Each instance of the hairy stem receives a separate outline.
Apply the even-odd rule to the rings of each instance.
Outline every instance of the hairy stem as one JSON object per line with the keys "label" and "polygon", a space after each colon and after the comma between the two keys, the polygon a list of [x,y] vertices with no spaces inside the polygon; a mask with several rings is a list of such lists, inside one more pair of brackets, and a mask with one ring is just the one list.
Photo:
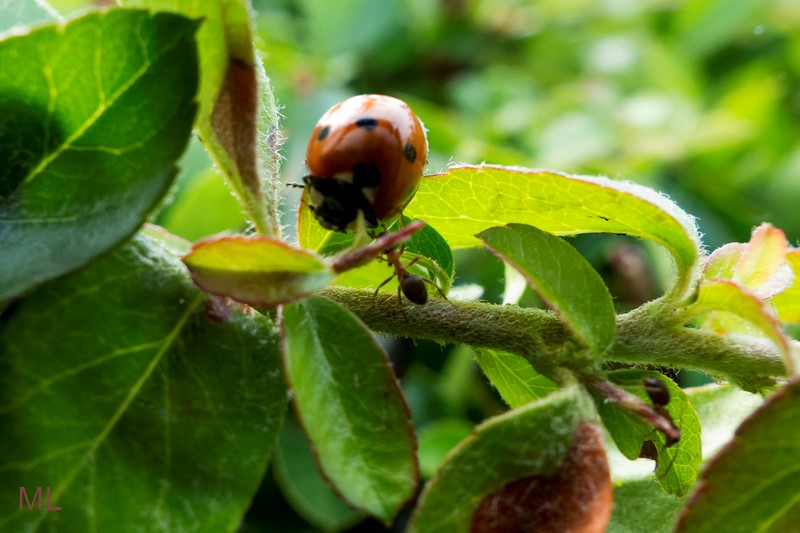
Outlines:
{"label": "hairy stem", "polygon": [[[554,313],[545,310],[471,302],[446,301],[436,297],[421,307],[403,300],[400,304],[395,294],[381,293],[376,296],[370,290],[332,287],[322,291],[323,295],[346,306],[375,331],[400,336],[429,339],[442,342],[466,344],[516,353],[526,357],[537,370],[549,374],[557,367],[581,367],[581,362],[575,355],[577,346],[566,328]],[[657,301],[618,317],[615,342],[603,356],[604,361],[700,370],[722,379],[727,379],[746,390],[755,391],[770,385],[773,377],[785,375],[784,362],[777,348],[768,341],[749,337],[723,336],[707,330],[688,328],[677,322],[673,315]]]}

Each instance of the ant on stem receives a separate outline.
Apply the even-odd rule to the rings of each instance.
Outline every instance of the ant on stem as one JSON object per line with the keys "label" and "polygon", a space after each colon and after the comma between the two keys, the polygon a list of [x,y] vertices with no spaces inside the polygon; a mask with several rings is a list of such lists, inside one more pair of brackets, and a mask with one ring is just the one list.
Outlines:
{"label": "ant on stem", "polygon": [[[415,258],[406,265],[403,265],[401,259],[406,246],[404,244],[399,250],[395,245],[384,250],[385,260],[394,270],[393,274],[386,279],[376,288],[375,297],[376,297],[381,288],[391,281],[396,276],[398,280],[398,302],[402,305],[402,300],[401,293],[411,302],[418,305],[425,305],[428,300],[428,292],[425,284],[430,284],[434,286],[442,297],[447,300],[446,296],[438,285],[431,280],[409,272],[409,269],[420,260],[419,256]],[[386,233],[386,231],[374,237],[377,238]]]}

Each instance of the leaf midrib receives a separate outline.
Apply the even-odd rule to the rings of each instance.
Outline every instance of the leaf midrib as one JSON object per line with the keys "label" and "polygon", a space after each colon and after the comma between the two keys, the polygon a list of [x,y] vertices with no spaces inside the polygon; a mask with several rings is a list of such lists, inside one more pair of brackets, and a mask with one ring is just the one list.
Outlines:
{"label": "leaf midrib", "polygon": [[[63,492],[72,482],[77,475],[84,467],[89,459],[94,455],[123,416],[161,361],[163,357],[178,339],[180,333],[203,298],[203,293],[198,293],[186,308],[185,312],[181,315],[173,329],[165,339],[162,347],[153,358],[141,376],[134,384],[126,397],[98,435],[84,455],[67,475],[63,482],[58,485],[50,498],[54,501],[58,501]],[[33,526],[33,531],[37,530],[48,514],[42,512]]]}
{"label": "leaf midrib", "polygon": [[[159,50],[150,57],[143,48],[142,51],[145,56],[142,65],[119,88],[107,98],[101,93],[100,103],[93,113],[69,136],[54,150],[45,156],[17,187],[16,192],[30,183],[45,170],[47,166],[63,153],[94,124],[109,109],[137,82],[144,76],[147,72],[164,54],[175,46],[184,36],[184,32],[179,32]],[[51,89],[47,106],[50,108],[53,104],[55,95]],[[92,62],[95,69],[100,65],[99,49],[96,53],[98,57]],[[46,74],[52,70],[52,65],[48,63],[42,67]],[[103,30],[99,26],[97,30]],[[99,34],[96,39],[100,39]]]}

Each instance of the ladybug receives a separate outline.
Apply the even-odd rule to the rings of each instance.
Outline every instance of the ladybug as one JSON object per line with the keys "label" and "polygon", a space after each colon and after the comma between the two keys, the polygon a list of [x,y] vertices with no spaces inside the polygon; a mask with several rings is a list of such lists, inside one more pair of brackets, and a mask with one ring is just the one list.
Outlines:
{"label": "ladybug", "polygon": [[422,175],[427,156],[427,139],[422,123],[406,103],[393,97],[382,95],[360,95],[348,99],[334,106],[323,115],[313,130],[307,149],[306,162],[310,173],[302,179],[309,192],[310,208],[323,227],[341,232],[354,228],[360,211],[368,227],[375,227],[379,222],[399,214],[412,198]]}

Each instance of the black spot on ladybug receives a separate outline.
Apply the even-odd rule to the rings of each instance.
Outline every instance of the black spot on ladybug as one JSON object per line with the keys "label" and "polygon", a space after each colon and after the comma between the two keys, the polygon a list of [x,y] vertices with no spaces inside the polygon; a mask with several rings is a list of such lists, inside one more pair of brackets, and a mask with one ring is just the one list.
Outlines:
{"label": "black spot on ladybug", "polygon": [[330,127],[329,126],[325,126],[318,134],[317,136],[317,140],[320,141],[324,140],[328,135],[330,131]]}
{"label": "black spot on ladybug", "polygon": [[406,159],[410,162],[414,162],[417,156],[417,152],[415,148],[411,143],[406,143],[403,149],[403,152]]}
{"label": "black spot on ladybug", "polygon": [[378,126],[378,122],[376,119],[369,117],[358,119],[355,123],[357,126],[368,130],[373,130]]}

